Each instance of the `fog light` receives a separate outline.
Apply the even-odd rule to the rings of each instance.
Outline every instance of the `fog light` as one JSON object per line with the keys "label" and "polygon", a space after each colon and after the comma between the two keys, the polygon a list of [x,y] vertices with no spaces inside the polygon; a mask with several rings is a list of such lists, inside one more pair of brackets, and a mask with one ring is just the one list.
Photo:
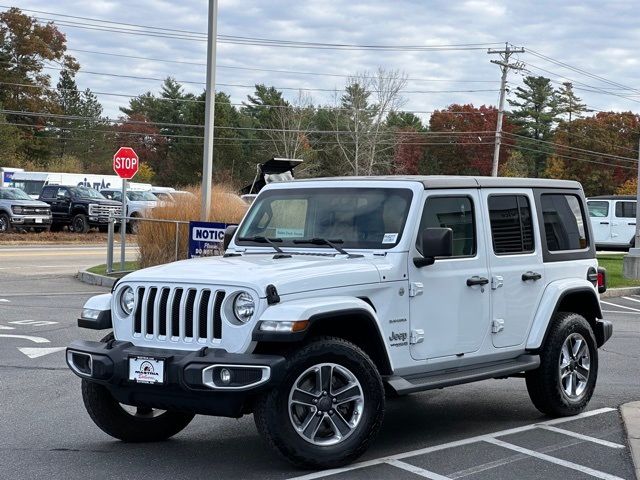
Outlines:
{"label": "fog light", "polygon": [[228,369],[224,368],[220,370],[220,379],[223,384],[229,384],[231,381],[231,373]]}

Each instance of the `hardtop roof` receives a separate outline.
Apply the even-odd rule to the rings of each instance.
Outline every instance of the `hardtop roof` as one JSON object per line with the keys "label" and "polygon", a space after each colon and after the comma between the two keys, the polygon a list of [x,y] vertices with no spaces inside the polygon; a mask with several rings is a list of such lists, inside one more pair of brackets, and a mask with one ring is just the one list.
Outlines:
{"label": "hardtop roof", "polygon": [[422,183],[425,189],[466,188],[539,188],[562,189],[582,189],[581,184],[575,181],[569,180],[544,179],[536,178],[493,177],[479,176],[447,176],[441,175],[419,176],[399,176],[390,175],[386,176],[362,176],[332,177],[297,179],[294,182],[325,181],[409,181]]}

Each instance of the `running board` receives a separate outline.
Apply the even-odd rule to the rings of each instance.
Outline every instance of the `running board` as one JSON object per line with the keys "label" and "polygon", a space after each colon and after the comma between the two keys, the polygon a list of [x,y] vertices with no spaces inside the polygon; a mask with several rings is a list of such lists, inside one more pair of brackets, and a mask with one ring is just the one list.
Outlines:
{"label": "running board", "polygon": [[386,381],[397,394],[407,394],[422,391],[441,388],[449,386],[473,382],[486,379],[505,377],[526,371],[538,368],[540,364],[540,359],[538,355],[525,354],[511,360],[487,364],[483,364],[479,366],[462,368],[430,373],[426,375],[413,375],[405,377],[395,376],[388,377]]}

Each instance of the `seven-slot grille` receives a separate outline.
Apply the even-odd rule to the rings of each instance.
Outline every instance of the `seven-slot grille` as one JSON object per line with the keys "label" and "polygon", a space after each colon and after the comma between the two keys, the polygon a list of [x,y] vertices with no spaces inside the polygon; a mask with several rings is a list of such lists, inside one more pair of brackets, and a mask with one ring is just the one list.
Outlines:
{"label": "seven-slot grille", "polygon": [[109,205],[91,204],[89,207],[89,216],[96,216],[105,217],[110,215],[113,216],[117,216],[121,215],[122,210],[122,206],[113,205]]}
{"label": "seven-slot grille", "polygon": [[205,288],[161,287],[149,286],[151,287],[138,287],[136,291],[136,304],[134,318],[134,334],[153,337],[161,340],[171,338],[187,341],[199,340],[204,341],[220,340],[222,336],[222,303],[225,297],[225,291]]}

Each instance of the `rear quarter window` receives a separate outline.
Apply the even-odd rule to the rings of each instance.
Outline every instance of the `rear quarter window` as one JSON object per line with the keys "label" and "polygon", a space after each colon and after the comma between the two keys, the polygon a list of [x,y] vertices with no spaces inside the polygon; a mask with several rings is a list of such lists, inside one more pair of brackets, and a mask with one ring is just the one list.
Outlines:
{"label": "rear quarter window", "polygon": [[577,195],[545,193],[541,195],[541,206],[546,244],[549,252],[577,250],[583,250],[589,247],[588,243],[586,222],[580,199]]}

